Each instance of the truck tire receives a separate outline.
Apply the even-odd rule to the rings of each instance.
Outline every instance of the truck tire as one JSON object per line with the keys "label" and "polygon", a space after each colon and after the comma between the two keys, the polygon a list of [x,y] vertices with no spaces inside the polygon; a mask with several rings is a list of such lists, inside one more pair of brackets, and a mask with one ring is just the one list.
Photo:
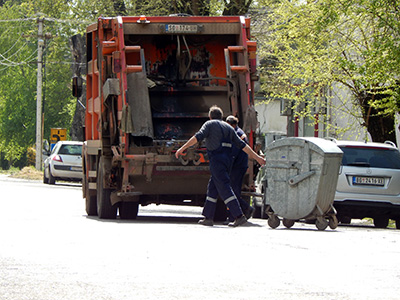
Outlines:
{"label": "truck tire", "polygon": [[120,202],[119,211],[119,215],[121,219],[125,220],[129,220],[136,219],[138,214],[139,207],[139,203],[137,202]]}
{"label": "truck tire", "polygon": [[86,211],[88,216],[97,216],[97,201],[96,196],[92,196],[88,195],[86,197]]}
{"label": "truck tire", "polygon": [[83,178],[82,183],[82,189],[86,190],[85,191],[84,195],[85,199],[85,204],[86,212],[88,216],[97,216],[97,200],[96,195],[91,195],[86,178]]}
{"label": "truck tire", "polygon": [[99,161],[97,181],[97,214],[100,219],[116,219],[117,213],[117,205],[112,205],[110,197],[111,195],[111,190],[104,188],[104,181],[105,167],[104,158],[101,156]]}

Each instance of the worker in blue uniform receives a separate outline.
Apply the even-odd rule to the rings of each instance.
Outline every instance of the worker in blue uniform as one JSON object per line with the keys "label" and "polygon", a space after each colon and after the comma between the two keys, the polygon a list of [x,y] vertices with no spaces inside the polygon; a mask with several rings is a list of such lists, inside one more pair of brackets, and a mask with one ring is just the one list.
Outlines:
{"label": "worker in blue uniform", "polygon": [[[241,193],[242,189],[243,179],[248,168],[248,156],[245,152],[233,145],[232,150],[232,155],[233,159],[231,172],[230,175],[230,179],[232,188],[238,200],[242,210],[247,219],[251,218],[253,214],[255,209],[247,202],[241,197]],[[239,120],[235,116],[231,115],[226,118],[226,122],[232,126],[239,137],[242,140],[248,144],[247,136],[245,133],[238,125]],[[233,222],[233,217],[229,212],[229,216],[228,220]]]}
{"label": "worker in blue uniform", "polygon": [[254,159],[261,165],[265,165],[265,159],[260,156],[256,153],[243,141],[238,136],[232,127],[227,123],[222,121],[223,113],[222,109],[217,106],[212,106],[209,111],[209,116],[210,120],[205,122],[198,132],[194,135],[182,146],[174,153],[177,159],[186,149],[205,139],[205,143],[209,158],[211,175],[207,189],[207,195],[202,215],[206,218],[199,221],[200,225],[213,226],[213,222],[218,195],[223,199],[234,219],[229,225],[235,227],[245,224],[247,220],[232,189],[230,179],[230,174],[232,163],[232,144],[248,154],[250,158]]}

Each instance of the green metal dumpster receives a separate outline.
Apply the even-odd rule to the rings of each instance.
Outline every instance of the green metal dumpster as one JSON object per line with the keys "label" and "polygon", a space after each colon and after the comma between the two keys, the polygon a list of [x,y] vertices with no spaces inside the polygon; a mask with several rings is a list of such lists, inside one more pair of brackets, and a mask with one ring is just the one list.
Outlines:
{"label": "green metal dumpster", "polygon": [[267,186],[264,198],[269,227],[275,228],[280,225],[279,216],[283,218],[283,225],[290,229],[298,220],[310,220],[315,221],[316,227],[320,230],[325,230],[329,224],[330,229],[335,229],[338,223],[333,203],[343,153],[335,143],[325,139],[317,138],[286,138],[275,141],[266,148],[266,178]]}

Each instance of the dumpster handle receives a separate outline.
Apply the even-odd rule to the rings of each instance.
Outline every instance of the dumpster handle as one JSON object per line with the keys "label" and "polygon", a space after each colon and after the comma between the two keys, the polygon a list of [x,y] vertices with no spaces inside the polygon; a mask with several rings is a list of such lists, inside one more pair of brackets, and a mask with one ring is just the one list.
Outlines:
{"label": "dumpster handle", "polygon": [[311,176],[315,174],[315,171],[309,171],[292,177],[288,179],[288,184],[293,186],[294,185],[295,185]]}

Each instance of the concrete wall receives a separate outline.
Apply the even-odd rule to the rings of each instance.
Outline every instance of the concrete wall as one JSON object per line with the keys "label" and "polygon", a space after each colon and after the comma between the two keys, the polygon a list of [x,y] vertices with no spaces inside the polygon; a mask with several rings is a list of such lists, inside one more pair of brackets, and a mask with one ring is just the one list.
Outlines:
{"label": "concrete wall", "polygon": [[280,116],[280,101],[274,101],[267,104],[264,102],[260,102],[256,103],[255,108],[257,112],[257,115],[260,126],[259,129],[262,133],[271,132],[287,132],[287,116]]}

